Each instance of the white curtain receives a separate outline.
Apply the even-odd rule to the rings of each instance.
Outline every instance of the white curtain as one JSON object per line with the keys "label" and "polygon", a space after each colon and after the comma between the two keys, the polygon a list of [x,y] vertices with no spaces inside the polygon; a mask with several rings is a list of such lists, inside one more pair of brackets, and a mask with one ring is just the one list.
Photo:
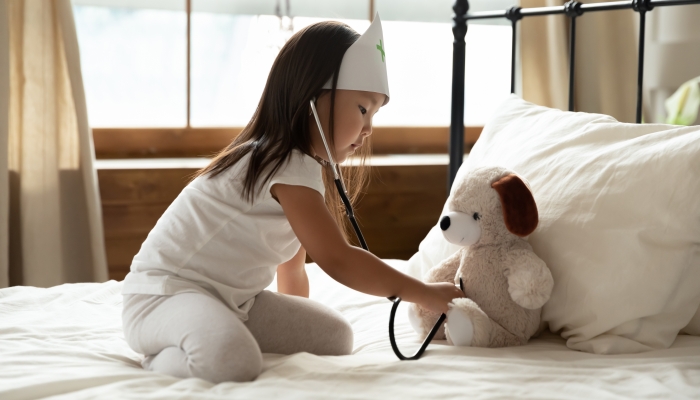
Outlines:
{"label": "white curtain", "polygon": [[[623,122],[635,122],[636,108],[637,53],[638,41],[638,14],[630,10],[590,12],[576,19],[576,41],[574,97],[575,110],[589,112],[608,114]],[[568,106],[568,84],[569,32],[568,17],[554,16],[523,18],[520,34],[522,69],[522,90],[523,98],[534,103],[566,110]],[[527,7],[559,6],[564,4],[566,0],[520,0],[520,6]],[[592,0],[585,3],[601,2],[606,0]]]}
{"label": "white curtain", "polygon": [[0,2],[0,251],[0,287],[23,285],[46,287],[68,282],[103,281],[107,279],[107,272],[102,223],[91,132],[88,125],[85,99],[80,67],[77,37],[70,0],[8,0]]}
{"label": "white curtain", "polygon": [[[519,83],[522,89],[522,95],[524,99],[540,105],[566,110],[568,106],[568,58],[567,29],[566,20],[559,16],[548,16],[544,17],[526,17],[519,22],[520,30],[519,38],[521,61],[521,72],[522,78]],[[557,6],[563,4],[563,0],[520,0],[520,6],[524,8],[534,7]]]}

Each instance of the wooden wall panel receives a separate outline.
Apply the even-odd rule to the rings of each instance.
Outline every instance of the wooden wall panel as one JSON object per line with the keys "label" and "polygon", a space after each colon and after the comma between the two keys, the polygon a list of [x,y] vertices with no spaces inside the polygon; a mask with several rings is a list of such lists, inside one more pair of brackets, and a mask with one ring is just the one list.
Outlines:
{"label": "wooden wall panel", "polygon": [[[130,265],[134,255],[139,251],[140,247],[147,235],[147,233],[143,234],[134,234],[126,236],[119,236],[111,235],[105,237],[106,247],[106,252],[109,271],[109,279],[122,280],[129,271]],[[105,231],[109,233],[109,228],[105,227]]]}
{"label": "wooden wall panel", "polygon": [[111,169],[109,170],[99,170],[98,175],[102,202],[110,204],[160,203],[165,202],[169,204],[187,184],[196,170],[192,169]]}
{"label": "wooden wall panel", "polygon": [[[242,128],[93,128],[93,137],[97,159],[185,157],[208,157],[223,149],[241,132]],[[374,154],[423,154],[448,153],[449,127],[374,127],[371,139]],[[470,149],[481,134],[482,127],[465,127],[464,134],[465,151]]]}
{"label": "wooden wall panel", "polygon": [[[409,166],[379,166],[372,169],[373,175],[365,194],[356,206],[356,213],[371,252],[382,258],[392,258],[407,259],[416,252],[420,242],[437,221],[446,197],[447,165],[429,165]],[[98,171],[104,221],[105,235],[110,278],[120,280],[126,275],[133,257],[158,219],[187,183],[195,170],[191,169],[103,169]]]}

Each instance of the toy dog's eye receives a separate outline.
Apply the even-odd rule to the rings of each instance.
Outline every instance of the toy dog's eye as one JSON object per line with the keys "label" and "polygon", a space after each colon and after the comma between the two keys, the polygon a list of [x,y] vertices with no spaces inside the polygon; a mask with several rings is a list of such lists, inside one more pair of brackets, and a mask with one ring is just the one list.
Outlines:
{"label": "toy dog's eye", "polygon": [[480,218],[480,217],[479,213],[475,212],[473,215],[473,219],[475,220],[479,220]]}

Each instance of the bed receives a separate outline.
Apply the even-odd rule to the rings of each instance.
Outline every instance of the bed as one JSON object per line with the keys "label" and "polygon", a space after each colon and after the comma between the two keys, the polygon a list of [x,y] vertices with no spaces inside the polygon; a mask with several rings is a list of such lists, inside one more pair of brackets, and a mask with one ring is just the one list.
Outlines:
{"label": "bed", "polygon": [[[566,316],[547,311],[544,316],[563,325],[555,333],[545,332],[521,347],[493,349],[448,346],[444,341],[434,341],[419,361],[398,361],[390,346],[387,331],[391,302],[352,291],[329,278],[313,263],[308,266],[312,298],[338,310],[351,322],[355,335],[353,355],[338,357],[316,356],[304,353],[287,356],[264,354],[264,371],[255,382],[214,384],[195,378],[183,380],[143,370],[140,365],[142,356],[132,351],[125,342],[121,326],[121,282],[67,284],[49,288],[13,287],[0,290],[0,399],[64,398],[68,399],[101,398],[169,399],[184,398],[418,398],[700,398],[700,336],[672,333],[670,341],[626,354],[598,354],[599,347],[579,352],[567,332]],[[666,164],[654,164],[654,171],[675,171],[700,159],[699,130],[655,126],[620,127],[604,117],[584,116],[585,123],[610,129],[597,132],[583,123],[580,133],[563,135],[555,129],[562,116],[555,113],[544,125],[542,119],[529,121],[545,142],[539,143],[521,129],[528,121],[519,119],[519,129],[508,131],[514,120],[495,121],[488,125],[464,166],[473,167],[505,157],[515,171],[569,161],[590,148],[594,138],[611,149],[609,157],[624,157],[633,173],[648,164],[642,156],[631,161],[622,145],[638,149],[638,140],[657,141],[645,144],[673,155]],[[522,16],[565,13],[574,19],[582,9],[579,3],[537,10],[513,9],[508,11],[467,15],[468,2],[461,0],[455,5],[455,76],[464,76],[464,37],[467,19],[504,17],[516,24]],[[434,229],[424,240],[418,253],[410,261],[386,260],[393,267],[416,276],[455,249],[439,248],[439,232]],[[696,326],[700,327],[699,289],[689,285],[700,281],[696,263],[690,272],[679,263],[675,281],[686,284],[681,291],[671,288],[665,297],[688,292],[695,303],[686,306],[685,323],[697,309]],[[551,264],[555,281],[583,282],[582,277],[564,274],[547,244],[561,238],[561,224],[553,237],[533,236],[532,244]],[[421,344],[401,307],[394,328],[400,349],[408,355]],[[451,128],[450,182],[459,176],[463,150],[463,125],[459,122]],[[642,15],[651,6],[696,3],[700,1],[633,0],[610,3],[611,9],[634,8]],[[682,233],[693,239],[667,244],[687,262],[687,247],[698,257],[698,229],[690,227]],[[463,121],[464,82],[456,79],[453,85],[453,121]],[[509,119],[519,113],[532,116],[532,107],[513,97],[501,113]],[[647,299],[665,294],[644,290],[646,281],[628,285],[626,295]],[[696,170],[682,190],[700,192]],[[696,226],[698,220],[680,214],[676,216],[678,226]],[[500,151],[498,140],[517,143],[514,153]],[[694,218],[700,215],[696,204],[682,203],[673,209],[692,210]],[[546,176],[531,181],[535,189],[557,179]],[[552,127],[556,142],[541,133],[543,125]],[[587,165],[594,170],[600,166],[576,160],[579,173]],[[583,11],[603,11],[607,6],[586,6]],[[520,157],[524,154],[540,155],[540,161]],[[650,177],[647,184],[664,185],[663,175],[655,183]],[[623,316],[634,312],[633,304],[622,310]],[[697,198],[683,192],[681,198],[687,202]],[[570,221],[580,230],[581,218]],[[677,143],[673,149],[664,147],[669,142]],[[650,272],[645,280],[659,279]],[[552,110],[538,110],[543,114],[551,115]],[[590,194],[597,202],[602,198],[594,193]],[[646,243],[656,238],[646,234]],[[593,149],[600,160],[601,149]],[[556,222],[567,223],[560,215]],[[580,153],[565,153],[580,148]],[[612,172],[622,174],[622,167]]]}
{"label": "bed", "polygon": [[[16,287],[0,290],[0,398],[7,400],[49,397],[59,399],[118,398],[152,399],[205,398],[209,399],[252,398],[501,398],[697,398],[700,394],[700,337],[680,335],[669,349],[630,355],[611,356],[591,354],[569,350],[560,337],[548,333],[533,340],[527,346],[499,349],[457,348],[438,341],[429,346],[423,358],[417,361],[403,362],[396,359],[387,340],[387,326],[390,302],[349,290],[332,280],[315,265],[310,265],[311,298],[340,310],[351,322],[356,336],[354,355],[338,357],[314,356],[306,353],[284,356],[268,354],[264,355],[264,372],[256,381],[249,383],[227,383],[216,385],[196,378],[183,380],[145,371],[140,366],[141,355],[135,353],[125,343],[121,329],[121,282],[69,284],[48,288]],[[419,343],[404,313],[398,313],[396,326],[397,340],[402,349],[414,349]],[[406,269],[406,261],[388,260],[397,269]]]}

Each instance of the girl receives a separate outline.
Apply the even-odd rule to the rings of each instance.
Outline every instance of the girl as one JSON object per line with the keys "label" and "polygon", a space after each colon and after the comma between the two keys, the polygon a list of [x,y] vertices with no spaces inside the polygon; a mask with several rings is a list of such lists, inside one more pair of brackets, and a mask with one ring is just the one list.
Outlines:
{"label": "girl", "polygon": [[[308,102],[313,98],[334,159],[339,163],[358,150],[366,152],[365,139],[372,133],[372,115],[388,101],[388,89],[379,91],[337,90],[339,79],[345,83],[341,66],[346,52],[360,36],[348,26],[331,21],[311,25],[294,35],[283,47],[273,65],[256,112],[241,134],[209,164],[181,193],[161,217],[134,258],[123,287],[124,302],[123,323],[126,341],[134,350],[145,355],[143,368],[179,377],[197,377],[213,382],[253,380],[262,372],[262,353],[290,354],[302,351],[320,355],[344,355],[352,352],[353,336],[350,325],[338,312],[308,299],[309,285],[304,266],[307,252],[330,277],[356,290],[378,296],[397,296],[436,312],[446,312],[451,300],[464,294],[450,283],[427,284],[398,272],[367,251],[349,245],[340,226],[344,218],[328,167],[321,166],[329,160]],[[277,272],[279,294],[265,291]],[[384,64],[383,41],[376,45]],[[348,179],[349,186],[356,186],[362,179]],[[358,188],[350,187],[350,193],[359,193]]]}

